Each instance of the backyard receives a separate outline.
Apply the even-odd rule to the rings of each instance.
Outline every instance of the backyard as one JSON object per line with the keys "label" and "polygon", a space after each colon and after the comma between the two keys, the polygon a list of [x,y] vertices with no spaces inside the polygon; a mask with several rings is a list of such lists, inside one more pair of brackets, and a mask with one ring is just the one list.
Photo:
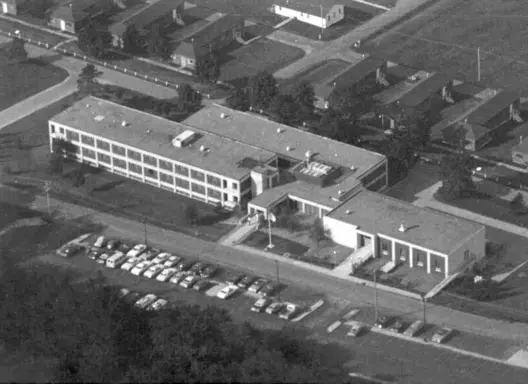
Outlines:
{"label": "backyard", "polygon": [[368,42],[363,47],[366,51],[383,53],[389,60],[419,68],[446,71],[459,80],[474,81],[477,77],[477,48],[480,47],[481,65],[481,79],[484,84],[502,88],[512,87],[517,88],[526,87],[528,80],[528,52],[523,48],[528,35],[528,29],[525,22],[526,4],[522,1],[500,0],[469,0],[463,1],[447,0],[437,2],[425,12],[378,38]]}

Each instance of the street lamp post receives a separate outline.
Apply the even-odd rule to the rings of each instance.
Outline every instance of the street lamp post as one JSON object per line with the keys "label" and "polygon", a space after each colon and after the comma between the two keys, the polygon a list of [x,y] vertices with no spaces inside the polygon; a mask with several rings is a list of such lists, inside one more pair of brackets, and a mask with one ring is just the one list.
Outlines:
{"label": "street lamp post", "polygon": [[50,200],[49,196],[50,186],[49,182],[46,181],[45,183],[44,190],[46,192],[47,208],[48,215],[52,214],[51,213],[50,206]]}
{"label": "street lamp post", "polygon": [[421,295],[422,300],[423,314],[423,322],[425,326],[426,324],[426,299],[425,295]]}
{"label": "street lamp post", "polygon": [[276,265],[276,276],[278,288],[278,292],[277,293],[279,301],[281,300],[280,295],[280,289],[281,291],[280,283],[279,266],[279,262],[278,260],[274,260]]}
{"label": "street lamp post", "polygon": [[147,230],[147,224],[146,219],[143,219],[144,238],[144,244],[147,245],[148,245]]}
{"label": "street lamp post", "polygon": [[334,269],[336,268],[337,264],[337,251],[335,250],[333,250],[333,261]]}
{"label": "street lamp post", "polygon": [[375,322],[379,321],[378,320],[378,301],[377,282],[377,270],[378,269],[374,270],[374,285],[375,303],[374,301],[375,309]]}

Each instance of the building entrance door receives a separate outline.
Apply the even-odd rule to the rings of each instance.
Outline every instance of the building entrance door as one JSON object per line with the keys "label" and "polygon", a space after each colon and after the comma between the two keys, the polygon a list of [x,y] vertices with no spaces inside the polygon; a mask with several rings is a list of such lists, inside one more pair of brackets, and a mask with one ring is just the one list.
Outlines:
{"label": "building entrance door", "polygon": [[360,235],[359,242],[359,248],[366,247],[364,246],[370,245],[372,240],[370,236],[362,235]]}

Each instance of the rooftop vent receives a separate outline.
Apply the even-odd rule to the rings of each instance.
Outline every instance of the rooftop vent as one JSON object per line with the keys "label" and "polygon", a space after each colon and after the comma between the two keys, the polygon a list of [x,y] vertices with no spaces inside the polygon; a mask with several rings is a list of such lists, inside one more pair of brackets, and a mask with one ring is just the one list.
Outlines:
{"label": "rooftop vent", "polygon": [[305,157],[308,159],[310,159],[312,155],[312,153],[309,149],[307,152],[306,150]]}
{"label": "rooftop vent", "polygon": [[351,167],[350,165],[350,170],[353,171],[357,170],[356,169],[354,165],[352,165]]}
{"label": "rooftop vent", "polygon": [[190,130],[186,130],[179,135],[175,137],[172,141],[173,146],[177,147],[178,148],[182,148],[189,144],[194,138],[195,137],[195,133],[194,132]]}
{"label": "rooftop vent", "polygon": [[86,104],[86,108],[89,108],[90,106],[90,104]]}
{"label": "rooftop vent", "polygon": [[338,193],[339,196],[343,195],[344,192],[341,190],[339,190]]}
{"label": "rooftop vent", "polygon": [[207,150],[207,148],[203,145],[200,146],[200,151],[202,152],[206,152]]}
{"label": "rooftop vent", "polygon": [[406,228],[404,224],[402,223],[401,223],[399,228],[398,230],[403,233],[406,232]]}
{"label": "rooftop vent", "polygon": [[283,131],[284,130],[280,127],[277,128],[277,133],[282,133]]}
{"label": "rooftop vent", "polygon": [[122,127],[126,127],[128,124],[124,119],[121,124]]}
{"label": "rooftop vent", "polygon": [[292,149],[292,147],[291,146],[287,146],[286,149],[286,151],[291,151]]}
{"label": "rooftop vent", "polygon": [[99,122],[105,119],[105,116],[103,115],[96,115],[94,118],[95,121]]}
{"label": "rooftop vent", "polygon": [[221,115],[220,115],[222,119],[225,119],[227,117],[225,113],[221,113]]}
{"label": "rooftop vent", "polygon": [[346,215],[348,215],[352,212],[351,211],[347,209],[346,211]]}

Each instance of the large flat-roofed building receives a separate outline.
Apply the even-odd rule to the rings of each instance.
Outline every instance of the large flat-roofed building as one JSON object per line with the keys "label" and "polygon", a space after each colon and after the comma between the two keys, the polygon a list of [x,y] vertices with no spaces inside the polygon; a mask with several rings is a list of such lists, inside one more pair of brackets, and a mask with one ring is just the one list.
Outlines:
{"label": "large flat-roofed building", "polygon": [[422,208],[378,193],[361,190],[322,219],[334,242],[356,249],[364,248],[376,258],[383,258],[396,264],[403,263],[413,268],[421,268],[428,273],[439,274],[445,278],[464,269],[484,256],[486,240],[485,226],[426,208]]}

